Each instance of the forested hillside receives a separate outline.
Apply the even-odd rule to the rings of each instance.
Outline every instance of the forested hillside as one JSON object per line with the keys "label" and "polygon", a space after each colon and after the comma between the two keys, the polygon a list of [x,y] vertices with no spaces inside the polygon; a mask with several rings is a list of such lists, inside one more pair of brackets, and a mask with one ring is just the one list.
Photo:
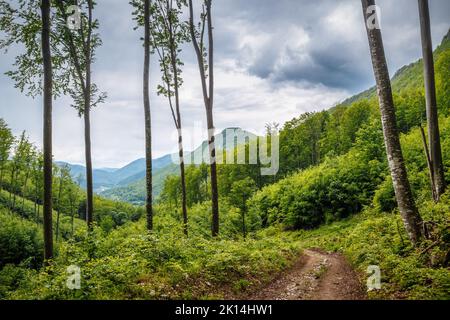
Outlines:
{"label": "forested hillside", "polygon": [[[258,289],[273,278],[277,272],[293,264],[302,249],[314,247],[344,253],[363,279],[368,265],[379,265],[382,271],[382,289],[369,293],[370,298],[450,299],[450,229],[450,196],[447,191],[437,204],[432,199],[427,163],[423,148],[420,126],[425,126],[425,105],[420,61],[399,70],[393,80],[394,96],[401,141],[412,189],[421,215],[427,223],[428,237],[417,249],[412,246],[402,226],[388,169],[376,96],[372,90],[357,96],[328,111],[304,114],[284,124],[280,133],[280,171],[277,176],[261,176],[258,165],[218,165],[221,234],[217,240],[210,236],[210,193],[207,164],[186,166],[187,203],[189,215],[189,237],[184,237],[180,205],[181,192],[178,175],[169,175],[165,179],[159,202],[155,207],[155,231],[146,234],[143,208],[95,197],[94,230],[86,234],[84,193],[68,174],[66,166],[54,166],[54,224],[56,244],[56,256],[47,266],[42,267],[41,207],[42,201],[41,153],[29,142],[26,136],[13,137],[6,123],[1,121],[0,240],[0,299],[142,299],[205,298],[241,296]],[[435,52],[437,86],[446,181],[450,183],[450,82],[450,33]],[[79,291],[66,288],[66,268],[70,265],[81,266],[84,284]],[[176,172],[177,167],[167,167]]]}
{"label": "forested hillside", "polygon": [[[375,0],[361,0],[364,21],[357,16],[367,35],[375,86],[328,109],[322,108],[363,78],[362,66],[351,63],[363,49],[352,45],[360,36],[350,16],[353,4],[314,10],[300,29],[298,16],[311,2],[277,2],[277,7],[295,15],[295,24],[285,24],[289,17],[270,10],[240,16],[251,1],[239,3],[240,13],[228,25],[222,11],[233,1],[191,0],[132,0],[127,2],[128,18],[105,19],[106,10],[125,10],[122,1],[104,3],[91,0],[69,1],[0,0],[0,50],[9,55],[6,83],[30,98],[39,97],[42,140],[33,140],[36,122],[28,126],[13,112],[0,116],[0,300],[101,300],[316,299],[411,299],[450,300],[450,57],[450,29],[434,52],[428,1],[418,0],[422,59],[405,66],[390,77],[378,12]],[[201,145],[188,148],[190,125],[203,119]],[[143,156],[121,168],[94,168],[95,161],[118,167],[125,162],[114,154]],[[79,143],[76,153],[56,143],[54,132],[68,134],[64,142]],[[238,123],[262,122],[263,133],[256,135],[238,127]],[[246,26],[247,20],[259,20],[259,27],[268,28],[255,38],[250,37],[258,25]],[[329,33],[343,41],[324,47]],[[82,166],[54,160],[55,155],[73,159]],[[73,108],[72,113],[54,112],[54,105]],[[131,51],[142,59],[137,66],[129,59]],[[112,128],[119,131],[114,139],[105,133]],[[402,6],[392,6],[383,13],[394,13]],[[232,126],[217,134],[217,125]],[[294,35],[298,41],[277,42]],[[113,140],[100,147],[101,137]],[[296,114],[300,110],[317,110],[321,111]],[[139,101],[139,114],[131,107]],[[96,108],[109,106],[101,115]],[[120,129],[109,121],[120,120]],[[220,31],[215,21],[227,27]],[[274,121],[293,117],[282,124]],[[177,134],[171,142],[169,131]],[[165,157],[155,157],[164,149]],[[115,98],[107,105],[111,92]]]}

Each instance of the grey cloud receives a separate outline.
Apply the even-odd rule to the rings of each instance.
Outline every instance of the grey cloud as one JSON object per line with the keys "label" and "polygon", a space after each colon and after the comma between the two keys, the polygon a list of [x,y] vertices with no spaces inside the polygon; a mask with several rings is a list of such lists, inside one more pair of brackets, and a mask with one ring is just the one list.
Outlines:
{"label": "grey cloud", "polygon": [[[324,109],[351,94],[367,88],[374,83],[359,0],[213,0],[216,65],[215,117],[217,129],[238,126],[254,131],[262,130],[266,121],[283,122],[303,112]],[[103,46],[98,50],[93,75],[101,90],[109,92],[107,102],[94,110],[92,118],[93,152],[95,167],[118,166],[143,156],[144,143],[141,86],[143,56],[140,31],[133,31],[134,23],[131,19],[131,9],[127,0],[100,0],[94,14],[100,21]],[[391,72],[421,56],[416,0],[378,0],[382,10],[383,34]],[[6,119],[17,134],[26,129],[33,141],[40,145],[42,140],[42,105],[40,99],[32,100],[23,96],[6,76],[0,74],[0,116]],[[55,101],[54,126],[54,149],[56,159],[84,163],[83,140],[83,124],[65,98]],[[206,122],[195,55],[190,44],[186,44],[183,51],[185,85],[182,89],[182,113],[184,126],[189,127],[199,122]],[[160,78],[156,57],[153,57],[151,78],[155,157],[171,152],[176,148],[176,140],[171,140],[173,125],[166,101],[155,94],[154,89]],[[438,44],[448,29],[450,18],[450,0],[430,0],[434,45]],[[0,73],[10,70],[14,51],[0,57]]]}

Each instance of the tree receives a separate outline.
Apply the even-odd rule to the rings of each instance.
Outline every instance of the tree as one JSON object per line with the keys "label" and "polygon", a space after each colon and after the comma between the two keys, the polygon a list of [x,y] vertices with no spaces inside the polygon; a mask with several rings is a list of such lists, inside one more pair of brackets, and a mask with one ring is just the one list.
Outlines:
{"label": "tree", "polygon": [[[96,31],[99,25],[97,20],[93,18],[92,13],[95,3],[91,0],[80,0],[76,2],[80,16],[79,26],[72,31],[68,25],[69,17],[67,11],[72,3],[62,0],[54,1],[57,10],[49,10],[48,17],[53,23],[48,26],[48,37],[53,40],[48,44],[49,57],[51,65],[52,85],[51,92],[54,98],[62,94],[70,96],[73,101],[73,106],[84,119],[85,127],[86,172],[87,180],[87,222],[91,226],[93,210],[93,193],[90,127],[90,113],[92,108],[103,102],[106,98],[106,94],[99,91],[97,87],[91,80],[91,65],[93,61],[95,49],[102,44],[100,38]],[[39,31],[42,25],[41,16],[38,12],[40,5],[39,0],[18,0],[14,6],[4,0],[0,0],[0,9],[2,13],[0,17],[0,28],[5,36],[0,42],[0,49],[7,49],[16,44],[20,43],[25,45],[25,52],[17,56],[14,65],[16,69],[6,73],[15,81],[16,87],[30,96],[34,97],[42,93],[46,69],[41,67],[42,61],[43,41],[39,41]],[[48,163],[45,167],[50,171],[51,167]]]}
{"label": "tree", "polygon": [[[86,204],[86,220],[89,228],[92,228],[94,207],[93,190],[93,178],[91,136],[91,126],[90,117],[91,109],[101,103],[106,99],[106,93],[103,92],[99,93],[98,87],[92,83],[92,78],[91,67],[94,57],[95,49],[101,45],[101,40],[98,33],[95,32],[99,26],[98,20],[93,18],[93,10],[95,4],[93,0],[79,0],[78,5],[81,11],[79,28],[74,32],[66,25],[69,18],[67,11],[68,8],[64,6],[64,1],[57,0],[58,12],[57,18],[58,24],[58,34],[61,38],[61,45],[65,49],[65,53],[71,62],[68,68],[68,72],[72,77],[67,85],[65,89],[73,99],[74,103],[72,106],[78,110],[80,116],[83,116],[84,122],[85,151],[86,167],[86,187],[87,191]],[[87,14],[83,12],[87,10]]]}
{"label": "tree", "polygon": [[67,186],[67,191],[69,207],[69,210],[71,218],[71,234],[73,238],[74,232],[74,221],[77,203],[78,203],[80,199],[79,200],[78,186],[71,180],[70,180]]}
{"label": "tree", "polygon": [[247,201],[253,194],[257,189],[256,185],[253,179],[248,177],[242,180],[236,181],[232,184],[231,192],[229,198],[231,204],[239,209],[241,213],[243,238],[245,239],[247,234],[246,221],[247,205]]}
{"label": "tree", "polygon": [[138,26],[143,25],[144,29],[144,61],[143,84],[143,97],[144,115],[145,137],[146,170],[146,206],[147,228],[149,231],[153,230],[153,196],[152,157],[152,141],[151,118],[151,114],[149,88],[150,62],[151,48],[151,27],[152,5],[151,0],[134,0],[129,3],[137,9],[133,13],[137,22]]}
{"label": "tree", "polygon": [[413,245],[417,245],[422,236],[421,225],[422,221],[415,204],[408,178],[400,143],[399,135],[396,122],[396,118],[389,73],[385,56],[383,42],[381,32],[377,24],[371,24],[372,19],[376,18],[375,0],[362,0],[363,15],[364,15],[374,73],[377,86],[382,125],[387,156],[395,193],[400,213],[402,217],[406,230]]}
{"label": "tree", "polygon": [[24,180],[22,186],[22,211],[24,211],[25,205],[25,198],[27,195],[27,186],[32,170],[33,159],[36,157],[37,153],[34,146],[30,143],[28,143],[25,155],[24,162],[24,166],[23,168],[25,172],[24,173]]}
{"label": "tree", "polygon": [[182,14],[182,9],[186,4],[186,0],[155,0],[155,13],[154,24],[152,30],[152,41],[156,51],[158,53],[162,76],[163,85],[158,85],[158,93],[167,97],[176,129],[178,134],[178,140],[181,190],[182,202],[182,210],[184,230],[185,235],[188,235],[188,222],[186,192],[186,178],[184,158],[182,127],[182,122],[180,108],[180,99],[179,90],[183,82],[181,75],[182,71],[180,68],[183,64],[179,57],[180,47],[182,43],[188,41],[188,35],[186,25],[180,18]]}
{"label": "tree", "polygon": [[6,165],[9,158],[11,149],[14,142],[14,137],[10,129],[4,120],[0,118],[0,187],[4,186],[3,185],[3,180],[4,170]]}
{"label": "tree", "polygon": [[[12,159],[11,171],[10,182],[10,196],[11,210],[15,210],[16,198],[18,194],[24,196],[24,192],[28,178],[28,172],[27,168],[31,162],[30,158],[31,156],[32,146],[27,137],[25,131],[21,134],[14,151],[14,155]],[[21,172],[25,177],[25,181],[20,180]]]}
{"label": "tree", "polygon": [[162,191],[161,194],[161,199],[166,202],[171,206],[173,203],[175,207],[178,207],[178,200],[180,196],[181,192],[180,187],[181,186],[180,181],[180,177],[176,175],[170,175],[165,178]]}
{"label": "tree", "polygon": [[429,150],[431,162],[431,177],[435,189],[433,193],[435,197],[434,201],[439,201],[440,196],[445,192],[445,182],[440,139],[438,115],[436,94],[435,77],[435,73],[433,57],[433,52],[430,25],[430,18],[428,0],[418,0],[421,32],[424,72],[424,77],[426,101],[426,108],[428,124],[428,132]]}
{"label": "tree", "polygon": [[[66,187],[70,184],[71,180],[70,171],[70,167],[66,164],[59,168],[57,166],[55,171],[59,173],[58,182],[58,194],[56,198],[56,204],[55,206],[57,211],[56,232],[55,230],[56,236],[56,240],[57,242],[59,238],[60,228],[60,218],[61,212],[63,209],[63,201],[64,191],[69,187]],[[73,211],[70,212],[73,214]]]}
{"label": "tree", "polygon": [[[194,22],[194,10],[192,0],[189,0],[189,27],[192,41],[197,58],[202,87],[202,91],[206,113],[208,133],[209,159],[210,164],[211,186],[212,210],[212,237],[219,235],[219,215],[218,192],[217,170],[216,157],[213,110],[214,94],[214,42],[211,10],[212,0],[203,0],[202,11],[200,18],[199,28],[196,28]],[[205,47],[205,31],[208,36],[208,48]],[[210,82],[207,84],[207,79]]]}
{"label": "tree", "polygon": [[43,192],[43,178],[42,174],[43,170],[43,165],[44,161],[42,152],[37,152],[35,157],[33,160],[31,167],[32,172],[31,176],[34,187],[34,197],[33,195],[34,203],[34,211],[36,222],[39,222],[40,214],[40,204],[42,204]]}
{"label": "tree", "polygon": [[44,163],[43,169],[44,171],[44,222],[44,257],[46,261],[53,258],[53,243],[52,220],[52,90],[53,86],[52,81],[52,59],[50,45],[50,0],[42,0],[41,6],[42,14],[42,52],[44,79],[43,97],[44,105]]}
{"label": "tree", "polygon": [[[64,72],[55,73],[54,68],[61,70],[61,66],[65,64],[65,59],[57,59],[59,51],[55,41],[49,41],[58,37],[51,37],[53,22],[50,0],[34,0],[30,1],[18,0],[15,7],[6,1],[0,0],[0,7],[0,28],[4,37],[0,40],[0,49],[7,49],[16,44],[23,44],[25,51],[17,56],[14,63],[16,69],[5,73],[15,81],[15,86],[28,95],[32,97],[43,94],[43,145],[44,163],[43,167],[44,185],[44,260],[52,259],[53,255],[52,216],[52,99],[62,91],[63,85],[71,75]],[[52,55],[52,51],[57,54]]]}

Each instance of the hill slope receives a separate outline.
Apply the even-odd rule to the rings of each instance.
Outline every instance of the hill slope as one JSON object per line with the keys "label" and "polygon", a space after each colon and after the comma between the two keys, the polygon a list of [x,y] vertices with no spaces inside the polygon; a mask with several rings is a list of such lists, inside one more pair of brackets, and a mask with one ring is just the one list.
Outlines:
{"label": "hill slope", "polygon": [[[134,164],[130,164],[130,167],[134,167],[142,161],[144,161],[142,170],[131,176],[119,182],[116,187],[104,191],[99,194],[105,197],[116,200],[129,202],[133,204],[140,205],[144,204],[146,191],[145,186],[145,159],[137,160]],[[167,155],[154,161],[153,184],[153,196],[158,197],[163,187],[164,180],[170,175],[179,174],[179,166],[172,161],[172,155]],[[216,140],[216,146],[218,150],[230,150],[232,149],[235,142],[233,136],[239,136],[246,137],[251,140],[256,139],[256,135],[240,128],[227,128],[215,136]],[[202,159],[207,160],[209,151],[207,141],[203,141],[201,145],[191,152],[186,152],[185,159],[185,164],[198,164],[197,159]],[[229,145],[231,142],[233,145]]]}

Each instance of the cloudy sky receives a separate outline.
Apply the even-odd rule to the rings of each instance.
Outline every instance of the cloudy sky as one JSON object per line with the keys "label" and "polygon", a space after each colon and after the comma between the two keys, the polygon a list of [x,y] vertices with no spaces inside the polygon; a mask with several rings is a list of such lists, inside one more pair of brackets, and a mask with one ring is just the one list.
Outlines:
{"label": "cloudy sky", "polygon": [[[306,111],[323,110],[374,84],[360,0],[213,0],[214,29],[216,62],[215,119],[217,130],[238,126],[256,133],[261,132],[267,122],[284,122]],[[141,79],[143,59],[140,31],[133,31],[130,7],[127,0],[99,0],[95,13],[100,21],[103,45],[98,51],[93,76],[100,89],[108,92],[108,100],[92,112],[92,134],[94,167],[119,167],[144,155],[143,112],[141,93]],[[386,52],[391,73],[421,56],[417,6],[417,0],[380,0],[376,2],[381,8],[381,20]],[[0,117],[6,119],[16,135],[25,129],[33,142],[40,146],[42,139],[42,102],[40,98],[33,100],[22,95],[3,73],[11,69],[14,54],[14,50],[0,57]],[[84,163],[83,123],[74,110],[70,108],[70,100],[61,97],[54,103],[54,153],[56,159],[80,164]],[[191,45],[185,45],[182,56],[185,64],[183,77],[185,81],[181,96],[182,116],[185,127],[205,126],[205,116],[197,66]],[[152,108],[155,156],[160,156],[176,150],[173,124],[166,101],[152,90]],[[437,46],[450,26],[450,0],[430,0],[433,43]],[[154,62],[151,78],[154,89],[160,79],[159,70]],[[188,138],[186,150],[205,137]]]}

